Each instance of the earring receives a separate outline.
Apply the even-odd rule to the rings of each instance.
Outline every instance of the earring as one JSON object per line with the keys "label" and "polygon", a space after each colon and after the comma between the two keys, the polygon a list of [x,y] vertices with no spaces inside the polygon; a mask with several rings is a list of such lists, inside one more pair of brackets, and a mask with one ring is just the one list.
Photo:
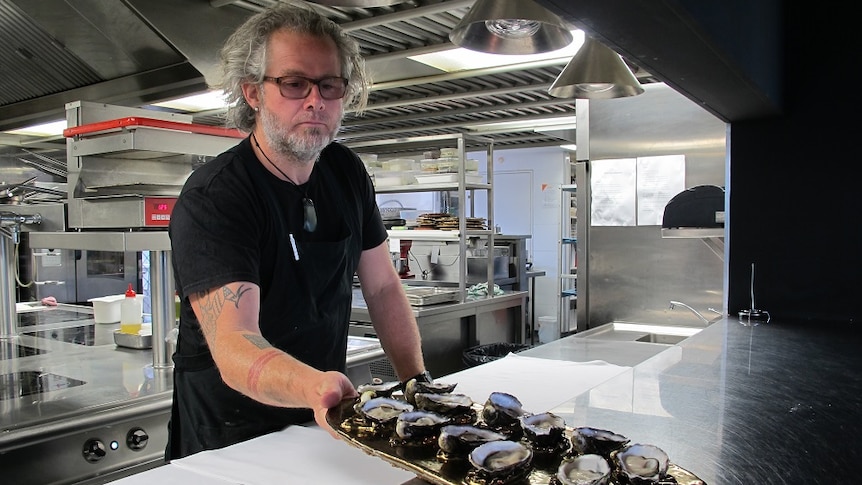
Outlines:
{"label": "earring", "polygon": [[258,107],[254,107],[254,111],[257,112],[261,111],[260,110],[260,108]]}

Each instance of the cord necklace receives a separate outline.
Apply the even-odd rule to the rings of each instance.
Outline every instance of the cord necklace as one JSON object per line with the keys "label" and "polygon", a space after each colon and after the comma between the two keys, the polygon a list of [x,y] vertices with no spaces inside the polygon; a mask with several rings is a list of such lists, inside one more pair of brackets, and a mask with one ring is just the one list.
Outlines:
{"label": "cord necklace", "polygon": [[270,159],[259,144],[253,131],[251,137],[259,151],[270,164],[292,185],[303,192],[303,200],[302,198],[304,219],[303,228],[307,232],[312,233],[316,230],[317,222],[317,215],[313,200],[308,196],[307,187],[303,189],[295,182]]}

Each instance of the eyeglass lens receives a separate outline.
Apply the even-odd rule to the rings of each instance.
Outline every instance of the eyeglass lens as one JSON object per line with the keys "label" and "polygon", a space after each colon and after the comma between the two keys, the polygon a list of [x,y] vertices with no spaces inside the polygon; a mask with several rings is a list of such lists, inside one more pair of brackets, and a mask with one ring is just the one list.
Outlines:
{"label": "eyeglass lens", "polygon": [[303,199],[304,221],[303,227],[306,232],[312,233],[316,230],[317,222],[317,216],[316,211],[313,200],[307,197]]}
{"label": "eyeglass lens", "polygon": [[320,94],[322,98],[331,100],[343,98],[346,93],[346,89],[347,83],[346,79],[338,77],[331,77],[320,79],[313,79],[296,76],[290,76],[288,77],[272,78],[279,86],[280,92],[283,97],[290,99],[302,99],[309,95],[313,86],[317,85]]}

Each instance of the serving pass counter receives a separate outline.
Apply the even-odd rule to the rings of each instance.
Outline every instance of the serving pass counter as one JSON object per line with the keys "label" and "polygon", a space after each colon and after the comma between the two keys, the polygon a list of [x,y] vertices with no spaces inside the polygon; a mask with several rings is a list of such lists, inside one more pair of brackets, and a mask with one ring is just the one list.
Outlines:
{"label": "serving pass counter", "polygon": [[[734,319],[721,320],[676,346],[637,342],[614,342],[568,337],[439,379],[458,383],[458,389],[480,401],[487,386],[520,394],[526,408],[558,400],[545,408],[565,418],[569,427],[588,426],[612,430],[636,442],[656,444],[667,452],[671,460],[712,485],[810,483],[856,483],[862,452],[856,444],[862,430],[862,360],[857,357],[862,338],[855,329],[810,325],[800,326],[775,322],[755,327],[744,327]],[[191,477],[215,483],[309,483],[310,477],[321,483],[380,484],[421,484],[413,475],[344,443],[336,443],[317,426],[295,427],[225,449],[202,453],[123,480],[123,484],[179,483]],[[515,357],[520,378],[507,371],[491,372],[509,364]],[[625,355],[625,347],[635,349],[645,360],[635,363]],[[266,460],[276,452],[279,460]],[[489,380],[494,374],[507,379]]]}
{"label": "serving pass counter", "polygon": [[[413,313],[419,327],[426,367],[435,376],[447,375],[464,368],[463,352],[472,346],[491,343],[525,343],[525,319],[527,291],[506,291],[501,295],[478,297],[469,297],[462,301],[413,307]],[[376,337],[368,310],[360,289],[356,288],[353,293],[350,334],[361,337]],[[395,379],[394,373],[386,374],[390,369],[379,370],[377,377]]]}

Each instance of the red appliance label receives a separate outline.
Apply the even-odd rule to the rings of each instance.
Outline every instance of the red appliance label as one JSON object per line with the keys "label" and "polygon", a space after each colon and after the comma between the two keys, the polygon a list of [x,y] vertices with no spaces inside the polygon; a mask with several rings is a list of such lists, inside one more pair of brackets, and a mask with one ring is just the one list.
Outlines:
{"label": "red appliance label", "polygon": [[144,197],[144,227],[165,227],[169,226],[171,213],[176,203],[177,198],[173,197]]}

